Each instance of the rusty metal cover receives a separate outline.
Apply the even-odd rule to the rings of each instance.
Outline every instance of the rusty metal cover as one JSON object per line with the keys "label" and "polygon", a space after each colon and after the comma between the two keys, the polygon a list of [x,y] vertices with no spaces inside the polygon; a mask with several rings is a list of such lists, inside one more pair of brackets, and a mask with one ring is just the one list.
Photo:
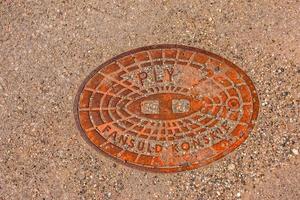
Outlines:
{"label": "rusty metal cover", "polygon": [[129,51],[115,57],[101,65],[88,76],[80,88],[75,103],[75,117],[79,128],[83,134],[93,145],[106,154],[124,163],[151,171],[164,172],[175,172],[194,169],[217,160],[234,150],[245,140],[252,129],[257,118],[259,109],[259,101],[254,85],[250,79],[239,67],[219,56],[200,49],[179,45],[154,45]]}

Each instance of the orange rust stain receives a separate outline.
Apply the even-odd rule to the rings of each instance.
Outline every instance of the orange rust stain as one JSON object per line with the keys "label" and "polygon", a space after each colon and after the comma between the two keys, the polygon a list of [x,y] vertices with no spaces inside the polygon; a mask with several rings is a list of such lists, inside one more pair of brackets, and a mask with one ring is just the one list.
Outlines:
{"label": "orange rust stain", "polygon": [[206,51],[181,45],[157,45],[144,47],[130,51],[113,58],[96,69],[83,83],[77,95],[74,109],[76,122],[84,138],[105,154],[127,165],[147,170],[164,173],[191,170],[206,165],[223,157],[243,143],[252,129],[258,116],[259,106],[258,97],[253,84],[248,76],[240,68],[221,57]]}

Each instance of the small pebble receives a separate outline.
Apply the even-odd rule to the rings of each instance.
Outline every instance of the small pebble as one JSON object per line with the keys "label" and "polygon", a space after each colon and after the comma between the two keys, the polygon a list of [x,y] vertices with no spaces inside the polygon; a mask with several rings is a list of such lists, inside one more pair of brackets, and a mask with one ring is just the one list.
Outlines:
{"label": "small pebble", "polygon": [[229,164],[228,167],[229,170],[234,170],[235,169],[235,165],[233,164]]}
{"label": "small pebble", "polygon": [[295,155],[299,155],[299,151],[296,149],[292,149],[293,154]]}

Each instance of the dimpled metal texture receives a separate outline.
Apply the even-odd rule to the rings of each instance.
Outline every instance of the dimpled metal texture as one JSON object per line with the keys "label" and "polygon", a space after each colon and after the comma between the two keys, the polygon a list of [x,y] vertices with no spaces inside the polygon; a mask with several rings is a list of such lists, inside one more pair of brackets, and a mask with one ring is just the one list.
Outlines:
{"label": "dimpled metal texture", "polygon": [[254,86],[249,77],[240,68],[223,58],[212,53],[196,48],[180,45],[154,45],[131,50],[113,58],[100,66],[87,77],[80,88],[75,101],[75,117],[79,128],[86,139],[103,153],[125,164],[150,171],[161,172],[176,172],[194,169],[206,165],[219,159],[231,152],[244,142],[253,128],[258,115],[259,107],[258,97]]}

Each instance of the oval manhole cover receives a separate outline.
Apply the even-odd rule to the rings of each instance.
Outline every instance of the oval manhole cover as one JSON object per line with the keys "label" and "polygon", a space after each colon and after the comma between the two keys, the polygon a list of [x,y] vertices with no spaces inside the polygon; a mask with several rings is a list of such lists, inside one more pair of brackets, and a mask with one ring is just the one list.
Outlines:
{"label": "oval manhole cover", "polygon": [[253,127],[258,114],[259,106],[258,97],[253,84],[249,77],[238,67],[217,55],[195,48],[179,45],[156,45],[132,50],[115,57],[100,66],[88,76],[80,88],[76,99],[75,112],[77,123],[84,136],[94,145],[104,153],[127,164],[149,170],[161,172],[175,172],[193,169],[217,160],[237,148],[247,137]]}

